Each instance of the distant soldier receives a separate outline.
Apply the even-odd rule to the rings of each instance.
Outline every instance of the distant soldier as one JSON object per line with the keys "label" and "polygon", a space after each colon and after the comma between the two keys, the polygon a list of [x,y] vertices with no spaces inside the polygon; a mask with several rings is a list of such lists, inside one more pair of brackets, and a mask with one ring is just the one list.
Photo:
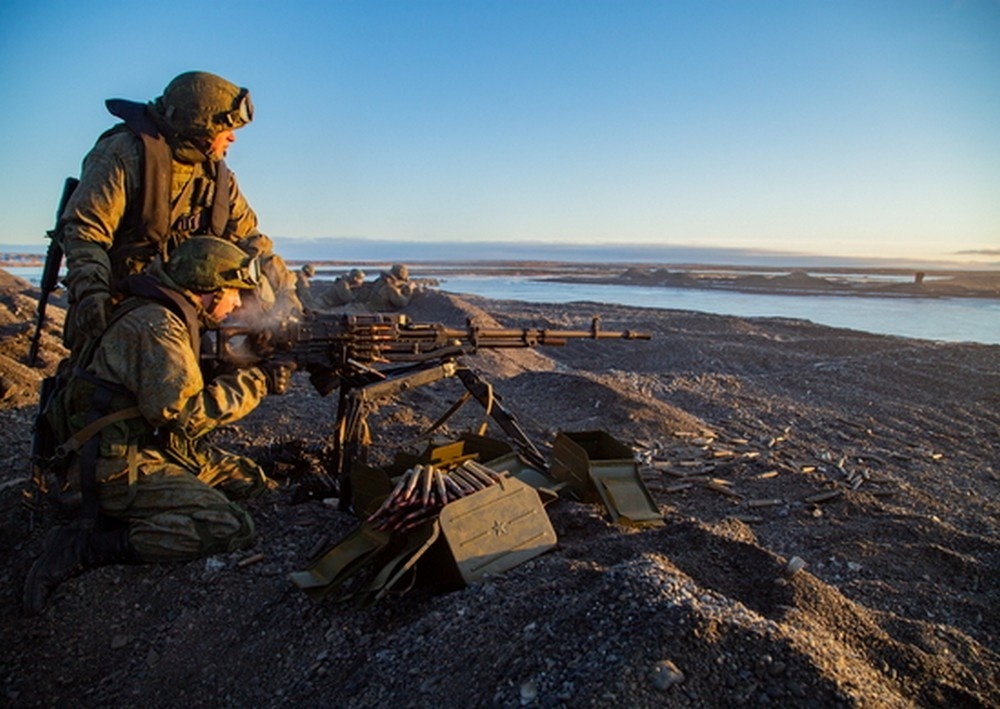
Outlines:
{"label": "distant soldier", "polygon": [[370,293],[366,300],[366,305],[375,312],[398,310],[409,304],[415,289],[413,284],[409,279],[408,266],[396,263],[388,272],[384,272],[372,283]]}
{"label": "distant soldier", "polygon": [[361,270],[355,268],[335,280],[329,289],[325,291],[321,301],[325,307],[337,307],[353,303],[359,300],[364,287],[366,274]]}
{"label": "distant soldier", "polygon": [[260,310],[280,310],[283,316],[302,310],[294,291],[294,277],[273,250],[271,240],[258,231],[258,221],[223,159],[238,130],[253,120],[253,107],[248,90],[208,72],[181,73],[168,84],[161,96],[147,104],[112,98],[106,102],[109,111],[123,121],[103,134],[83,162],[80,181],[61,216],[60,231],[66,257],[69,306],[65,329],[66,344],[78,351],[91,335],[102,332],[117,296],[116,284],[127,275],[142,272],[157,254],[166,259],[176,246],[194,235],[212,235],[240,245],[248,253],[259,255],[266,279],[253,291]]}
{"label": "distant soldier", "polygon": [[315,310],[321,307],[318,301],[317,295],[312,288],[311,280],[315,275],[316,269],[310,262],[301,267],[297,275],[296,282],[296,294],[305,309],[311,310]]}
{"label": "distant soldier", "polygon": [[144,274],[130,276],[123,284],[123,299],[111,313],[106,331],[89,341],[67,383],[47,406],[44,416],[58,442],[59,468],[69,488],[82,494],[82,507],[78,521],[49,531],[43,552],[30,569],[23,594],[26,613],[39,614],[52,590],[80,570],[116,562],[182,561],[248,547],[254,538],[254,524],[248,513],[233,500],[260,494],[269,483],[257,463],[207,444],[205,435],[252,412],[266,394],[286,391],[294,365],[275,361],[204,380],[198,361],[202,328],[216,326],[241,303],[241,294],[256,290],[261,278],[259,261],[226,240],[199,235],[177,246],[168,262],[156,257]]}

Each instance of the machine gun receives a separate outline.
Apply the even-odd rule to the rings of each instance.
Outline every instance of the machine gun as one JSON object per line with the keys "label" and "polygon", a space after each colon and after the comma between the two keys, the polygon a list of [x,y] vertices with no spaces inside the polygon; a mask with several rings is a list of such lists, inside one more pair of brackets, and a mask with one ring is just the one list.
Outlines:
{"label": "machine gun", "polygon": [[515,442],[521,454],[532,464],[546,470],[549,465],[513,416],[494,396],[492,386],[461,362],[461,357],[486,349],[529,348],[564,345],[570,340],[649,340],[649,333],[601,330],[599,316],[592,319],[590,330],[565,330],[530,328],[483,328],[468,322],[464,328],[455,328],[436,323],[411,322],[407,315],[389,314],[351,315],[318,314],[299,322],[287,322],[268,328],[239,325],[223,326],[208,333],[202,356],[210,361],[246,367],[271,359],[292,359],[299,369],[307,370],[317,391],[324,396],[339,389],[334,448],[334,467],[341,507],[347,509],[351,505],[350,470],[355,461],[365,463],[371,439],[366,420],[376,402],[413,388],[456,376],[469,392],[430,428],[438,428],[472,396]]}

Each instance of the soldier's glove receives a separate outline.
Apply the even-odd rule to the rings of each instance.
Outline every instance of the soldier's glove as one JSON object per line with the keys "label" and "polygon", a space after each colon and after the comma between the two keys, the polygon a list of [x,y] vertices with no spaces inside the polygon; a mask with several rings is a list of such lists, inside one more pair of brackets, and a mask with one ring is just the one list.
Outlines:
{"label": "soldier's glove", "polygon": [[86,333],[88,337],[93,337],[98,335],[106,329],[108,320],[112,305],[110,292],[99,291],[90,294],[81,299],[75,306],[75,325],[78,332]]}
{"label": "soldier's glove", "polygon": [[289,387],[292,375],[296,369],[296,363],[292,360],[279,358],[266,361],[258,366],[265,376],[268,393],[280,395],[286,393]]}

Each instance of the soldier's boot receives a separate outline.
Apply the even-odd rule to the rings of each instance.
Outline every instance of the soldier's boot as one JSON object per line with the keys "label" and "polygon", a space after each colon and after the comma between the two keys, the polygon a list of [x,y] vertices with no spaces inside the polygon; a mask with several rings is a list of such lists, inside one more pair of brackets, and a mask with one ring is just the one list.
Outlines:
{"label": "soldier's boot", "polygon": [[29,571],[24,588],[23,603],[25,615],[33,616],[42,612],[49,597],[60,584],[86,569],[118,562],[127,563],[137,561],[135,554],[128,540],[127,528],[96,531],[82,530],[67,526],[54,528],[47,535],[42,553],[34,563]]}

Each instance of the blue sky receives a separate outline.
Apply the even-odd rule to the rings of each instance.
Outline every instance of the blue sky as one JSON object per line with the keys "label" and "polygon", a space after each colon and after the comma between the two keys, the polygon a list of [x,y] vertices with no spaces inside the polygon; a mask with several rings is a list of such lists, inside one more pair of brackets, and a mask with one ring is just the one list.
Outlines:
{"label": "blue sky", "polygon": [[104,110],[104,98],[152,99],[174,75],[191,68],[212,71],[250,88],[258,111],[255,122],[241,131],[229,159],[266,232],[276,237],[648,244],[773,250],[841,256],[947,259],[996,264],[1000,259],[1000,5],[996,0],[816,0],[611,2],[600,0],[473,2],[264,2],[167,2],[0,0],[0,244],[42,243],[64,176],[78,173],[81,158],[113,120]]}

